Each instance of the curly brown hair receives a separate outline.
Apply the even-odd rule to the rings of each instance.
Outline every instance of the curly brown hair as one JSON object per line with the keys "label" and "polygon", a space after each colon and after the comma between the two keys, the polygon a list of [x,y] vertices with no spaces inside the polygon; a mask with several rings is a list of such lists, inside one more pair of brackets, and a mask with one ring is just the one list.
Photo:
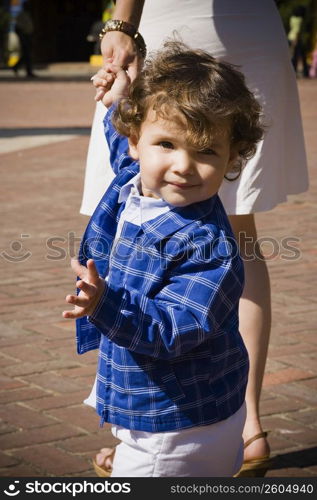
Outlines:
{"label": "curly brown hair", "polygon": [[128,98],[120,100],[113,116],[113,123],[119,133],[128,137],[133,134],[139,135],[141,126],[147,115],[149,109],[154,109],[161,118],[186,121],[187,141],[193,146],[200,149],[210,146],[214,133],[218,131],[220,126],[231,126],[231,145],[237,147],[240,158],[246,160],[252,157],[256,150],[256,144],[262,138],[264,129],[261,120],[261,107],[251,92],[247,88],[243,74],[233,65],[216,59],[207,52],[200,50],[193,50],[180,41],[173,40],[165,42],[164,46],[145,62],[144,68],[130,86]]}

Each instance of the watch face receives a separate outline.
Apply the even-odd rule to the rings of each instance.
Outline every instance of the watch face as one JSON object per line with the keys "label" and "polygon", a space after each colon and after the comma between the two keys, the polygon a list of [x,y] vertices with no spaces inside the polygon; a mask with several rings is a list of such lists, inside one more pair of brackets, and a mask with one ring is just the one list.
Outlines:
{"label": "watch face", "polygon": [[116,29],[118,28],[120,23],[118,21],[114,20],[110,20],[106,23],[107,25],[107,27],[112,29]]}

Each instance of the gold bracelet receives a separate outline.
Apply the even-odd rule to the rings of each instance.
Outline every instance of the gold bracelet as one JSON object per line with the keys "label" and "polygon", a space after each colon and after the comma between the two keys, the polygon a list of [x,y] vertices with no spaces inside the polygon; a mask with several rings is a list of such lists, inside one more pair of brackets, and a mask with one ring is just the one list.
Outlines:
{"label": "gold bracelet", "polygon": [[99,39],[102,40],[105,34],[110,31],[120,31],[126,34],[131,37],[134,41],[142,56],[145,59],[147,50],[145,42],[141,34],[137,30],[134,25],[121,20],[113,20],[111,19],[106,22],[103,28],[99,34]]}

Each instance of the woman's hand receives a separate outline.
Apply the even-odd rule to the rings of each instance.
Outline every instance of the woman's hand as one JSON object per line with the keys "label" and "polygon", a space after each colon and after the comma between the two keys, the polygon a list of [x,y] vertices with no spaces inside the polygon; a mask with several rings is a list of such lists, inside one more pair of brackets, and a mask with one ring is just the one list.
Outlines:
{"label": "woman's hand", "polygon": [[[120,31],[109,31],[104,36],[101,42],[101,49],[103,57],[103,70],[107,71],[106,68],[110,61],[112,64],[125,70],[131,82],[134,80],[141,69],[143,64],[143,58],[139,50],[130,36]],[[95,98],[96,101],[102,100],[105,106],[109,106],[105,103],[109,100],[103,98],[108,89],[104,86],[100,86],[96,93]]]}
{"label": "woman's hand", "polygon": [[104,66],[105,66],[110,59],[116,66],[119,66],[126,70],[132,82],[134,80],[141,69],[143,64],[143,59],[140,52],[132,38],[124,32],[116,31],[109,31],[104,36],[101,42],[101,48]]}

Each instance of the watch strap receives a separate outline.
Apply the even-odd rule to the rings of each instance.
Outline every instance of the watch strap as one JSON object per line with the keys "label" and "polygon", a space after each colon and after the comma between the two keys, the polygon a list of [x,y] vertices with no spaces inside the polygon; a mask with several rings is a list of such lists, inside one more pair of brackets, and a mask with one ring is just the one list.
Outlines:
{"label": "watch strap", "polygon": [[146,45],[144,40],[141,34],[137,31],[136,27],[132,24],[121,20],[115,20],[111,19],[106,22],[103,28],[99,34],[100,41],[102,40],[105,34],[110,31],[121,31],[129,36],[133,39],[143,58],[145,58],[146,54]]}

